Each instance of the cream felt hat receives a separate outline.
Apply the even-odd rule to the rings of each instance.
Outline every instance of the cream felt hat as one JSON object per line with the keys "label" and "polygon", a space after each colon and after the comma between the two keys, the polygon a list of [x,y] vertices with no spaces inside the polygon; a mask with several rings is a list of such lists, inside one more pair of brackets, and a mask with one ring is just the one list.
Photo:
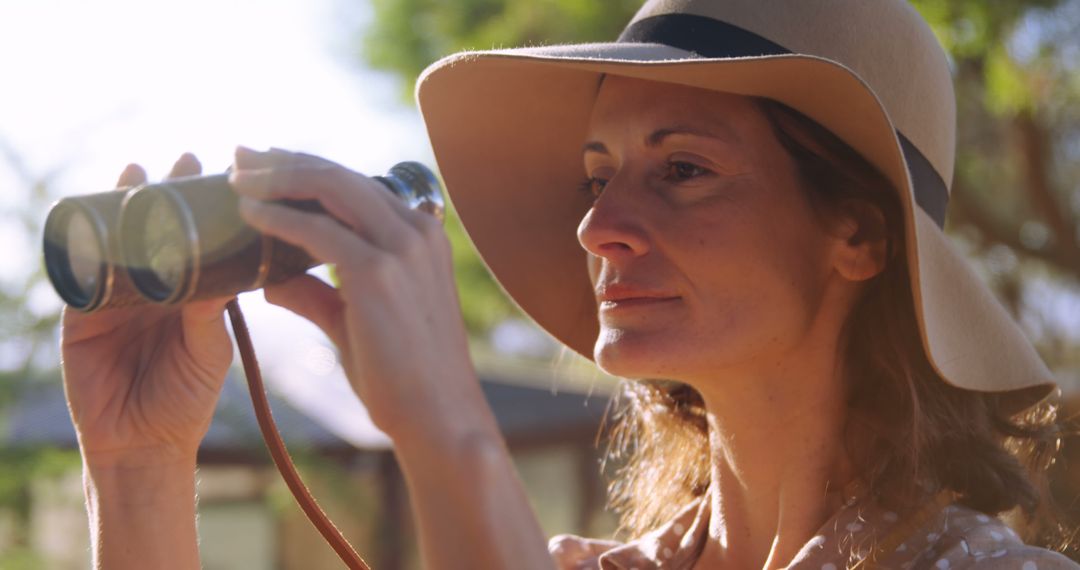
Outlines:
{"label": "cream felt hat", "polygon": [[590,206],[590,199],[576,190],[584,176],[581,151],[600,76],[618,75],[774,99],[802,112],[836,134],[878,168],[902,194],[906,247],[918,322],[929,361],[946,381],[963,389],[1008,393],[1006,411],[1017,412],[1045,398],[1054,389],[1054,378],[1030,343],[942,231],[954,168],[956,104],[946,58],[928,26],[905,0],[649,0],[615,42],[458,53],[434,63],[420,76],[416,94],[447,190],[475,246],[504,289],[542,328],[576,351],[590,358],[598,330],[595,295],[587,274],[585,253],[576,238],[576,227]]}

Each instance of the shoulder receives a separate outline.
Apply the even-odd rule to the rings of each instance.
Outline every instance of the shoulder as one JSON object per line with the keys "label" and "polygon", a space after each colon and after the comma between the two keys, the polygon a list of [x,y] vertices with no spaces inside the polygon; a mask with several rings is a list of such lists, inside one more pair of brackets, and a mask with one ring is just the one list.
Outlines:
{"label": "shoulder", "polygon": [[951,570],[975,568],[979,570],[1080,570],[1080,565],[1057,552],[1024,544],[1013,530],[998,519],[959,505],[952,505],[946,509],[940,538],[927,550],[925,560],[928,569]]}

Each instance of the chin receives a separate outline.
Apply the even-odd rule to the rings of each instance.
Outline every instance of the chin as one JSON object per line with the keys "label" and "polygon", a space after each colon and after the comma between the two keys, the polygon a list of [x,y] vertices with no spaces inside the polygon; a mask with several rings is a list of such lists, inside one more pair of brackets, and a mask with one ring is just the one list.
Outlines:
{"label": "chin", "polygon": [[655,339],[643,338],[639,335],[626,334],[610,331],[602,331],[594,347],[594,359],[599,368],[609,375],[630,379],[678,379],[680,370],[672,364],[687,362],[686,355],[676,352],[679,343],[669,337],[667,342],[659,342]]}

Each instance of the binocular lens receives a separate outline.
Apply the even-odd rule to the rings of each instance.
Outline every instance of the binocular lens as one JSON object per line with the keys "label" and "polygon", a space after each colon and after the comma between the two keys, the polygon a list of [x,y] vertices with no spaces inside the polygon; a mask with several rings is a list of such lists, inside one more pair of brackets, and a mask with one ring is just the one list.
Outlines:
{"label": "binocular lens", "polygon": [[49,277],[66,303],[78,309],[92,308],[98,304],[108,284],[107,242],[101,228],[106,222],[98,219],[103,211],[110,211],[119,207],[119,200],[95,200],[79,202],[71,199],[59,201],[45,224],[44,241],[45,265]]}
{"label": "binocular lens", "polygon": [[159,195],[154,197],[147,210],[144,232],[141,236],[147,267],[160,289],[171,292],[181,285],[185,270],[191,264],[188,258],[184,229],[176,214],[167,201]]}
{"label": "binocular lens", "polygon": [[88,299],[92,297],[101,284],[104,271],[104,257],[91,223],[84,213],[76,211],[72,213],[67,230],[67,243],[68,259],[70,270],[70,282],[75,288],[77,294]]}
{"label": "binocular lens", "polygon": [[[174,182],[143,186],[131,192],[126,201],[120,218],[121,252],[131,278],[137,290],[148,299],[157,302],[174,302],[186,294],[190,287],[188,282],[195,263],[192,257],[193,239],[190,232],[191,222],[189,213],[182,198],[178,196]],[[203,180],[200,176],[183,180]]]}

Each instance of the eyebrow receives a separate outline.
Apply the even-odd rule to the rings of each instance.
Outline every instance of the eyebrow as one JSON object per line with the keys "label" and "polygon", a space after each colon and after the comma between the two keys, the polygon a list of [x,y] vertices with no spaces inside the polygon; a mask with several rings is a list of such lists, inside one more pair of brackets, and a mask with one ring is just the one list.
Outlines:
{"label": "eyebrow", "polygon": [[[690,135],[717,140],[727,144],[732,144],[738,139],[727,129],[723,129],[723,135],[698,127],[690,125],[675,125],[673,126],[659,129],[646,136],[645,143],[647,147],[654,148],[660,145],[665,138],[674,135]],[[602,142],[596,141],[589,141],[584,144],[581,152],[595,152],[605,154],[611,154]]]}

